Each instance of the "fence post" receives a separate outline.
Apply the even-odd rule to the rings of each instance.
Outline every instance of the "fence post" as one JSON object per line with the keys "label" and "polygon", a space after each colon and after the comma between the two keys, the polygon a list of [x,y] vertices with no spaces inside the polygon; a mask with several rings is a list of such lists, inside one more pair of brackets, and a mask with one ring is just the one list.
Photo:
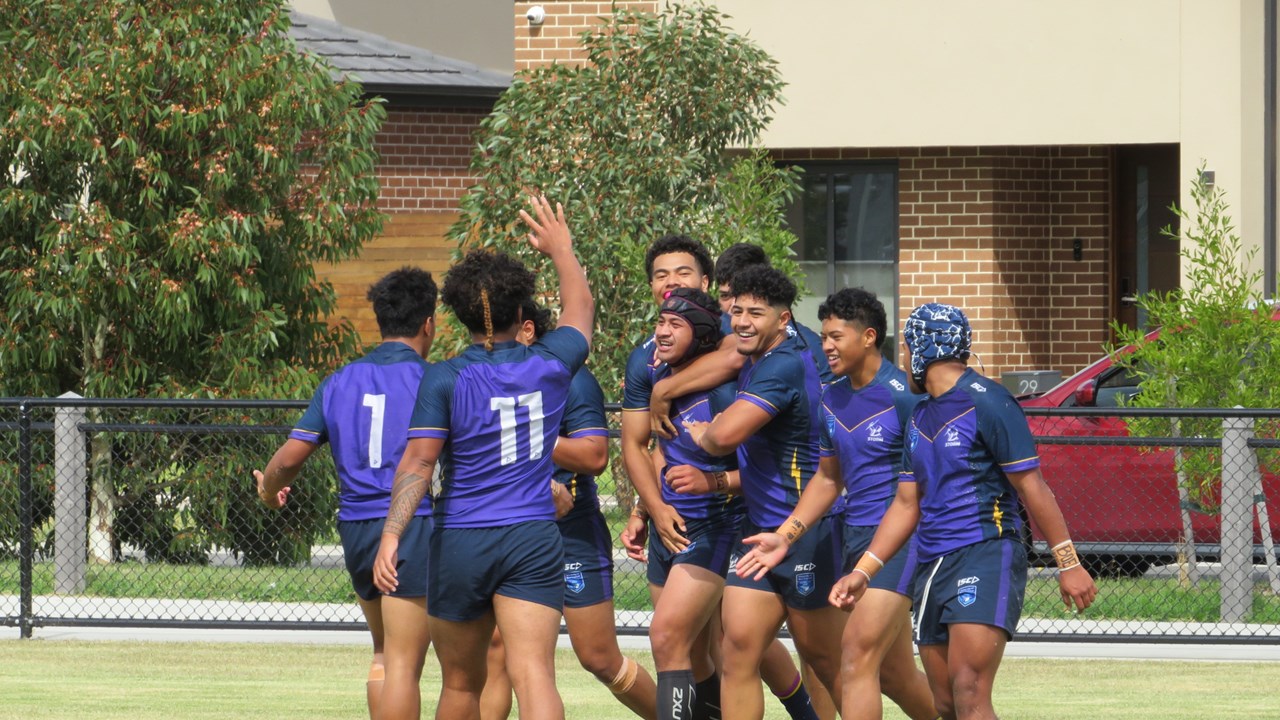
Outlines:
{"label": "fence post", "polygon": [[1253,418],[1228,417],[1223,419],[1221,497],[1221,534],[1220,609],[1221,621],[1231,623],[1242,622],[1250,611],[1252,603],[1252,567],[1253,491],[1255,481],[1248,442],[1253,436]]}
{"label": "fence post", "polygon": [[24,400],[19,406],[19,473],[20,575],[19,579],[20,591],[19,626],[21,639],[32,638],[33,616],[33,562],[34,548],[32,466],[31,408]]}
{"label": "fence post", "polygon": [[[83,407],[61,407],[56,410],[54,431],[55,467],[55,514],[54,591],[59,594],[82,594],[85,588],[87,561],[87,520],[86,505],[88,468],[83,437],[78,426],[86,420]],[[58,399],[83,399],[79,394],[67,392]]]}

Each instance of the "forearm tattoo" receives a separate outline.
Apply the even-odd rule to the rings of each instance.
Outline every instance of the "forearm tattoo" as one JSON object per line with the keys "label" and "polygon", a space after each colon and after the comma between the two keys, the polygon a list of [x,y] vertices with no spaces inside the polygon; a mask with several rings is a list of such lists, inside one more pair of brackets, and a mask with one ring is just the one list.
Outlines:
{"label": "forearm tattoo", "polygon": [[416,471],[405,471],[397,474],[393,484],[389,512],[382,531],[399,537],[413,518],[423,498],[430,486],[430,471],[423,475]]}
{"label": "forearm tattoo", "polygon": [[790,517],[784,524],[781,533],[788,543],[792,543],[806,532],[808,528],[802,521],[794,517]]}

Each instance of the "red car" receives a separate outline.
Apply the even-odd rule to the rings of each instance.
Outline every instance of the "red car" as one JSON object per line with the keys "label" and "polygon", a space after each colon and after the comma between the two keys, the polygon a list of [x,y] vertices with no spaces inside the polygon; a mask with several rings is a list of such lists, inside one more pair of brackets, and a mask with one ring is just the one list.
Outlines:
{"label": "red car", "polygon": [[[1113,364],[1109,356],[1095,362],[1040,396],[1020,399],[1038,443],[1043,476],[1056,495],[1078,550],[1091,569],[1101,575],[1141,575],[1150,565],[1175,561],[1183,529],[1173,449],[1116,445],[1069,444],[1088,438],[1121,438],[1129,436],[1126,420],[1116,417],[1047,416],[1035,414],[1035,408],[1116,407],[1137,393],[1138,378]],[[1212,560],[1218,558],[1220,517],[1192,510],[1191,517],[1198,558]],[[1263,488],[1270,505],[1271,536],[1280,539],[1280,476],[1264,475]],[[1036,549],[1045,550],[1044,536],[1032,530]],[[1255,523],[1255,544],[1262,542]],[[1261,545],[1256,545],[1256,558],[1262,558]]]}

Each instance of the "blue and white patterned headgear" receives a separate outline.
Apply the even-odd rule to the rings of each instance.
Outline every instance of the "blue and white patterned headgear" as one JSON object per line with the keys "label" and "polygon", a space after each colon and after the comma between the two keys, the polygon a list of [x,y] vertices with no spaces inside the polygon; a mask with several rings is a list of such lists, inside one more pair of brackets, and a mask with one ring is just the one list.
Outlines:
{"label": "blue and white patterned headgear", "polygon": [[910,375],[923,389],[926,366],[936,361],[952,359],[967,361],[971,347],[971,329],[968,319],[960,309],[954,306],[938,303],[927,303],[912,311],[903,327],[903,337],[911,356]]}

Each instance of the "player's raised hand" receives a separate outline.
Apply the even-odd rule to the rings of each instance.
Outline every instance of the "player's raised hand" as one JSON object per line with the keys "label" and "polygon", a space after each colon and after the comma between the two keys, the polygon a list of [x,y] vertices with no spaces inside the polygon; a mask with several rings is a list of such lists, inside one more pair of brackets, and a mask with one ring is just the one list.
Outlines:
{"label": "player's raised hand", "polygon": [[774,532],[764,532],[744,538],[743,543],[752,546],[752,550],[740,558],[736,566],[736,572],[739,577],[749,577],[754,580],[761,580],[767,572],[776,567],[785,559],[790,547],[781,534]]}
{"label": "player's raised hand", "polygon": [[274,509],[280,509],[286,504],[288,496],[291,491],[291,486],[286,486],[274,494],[268,492],[266,487],[264,474],[260,471],[254,469],[253,474],[257,484],[257,492],[260,499],[267,507]]}
{"label": "player's raised hand", "polygon": [[865,573],[858,571],[853,571],[836,581],[829,595],[829,603],[839,609],[846,611],[852,611],[865,592],[869,581]]}
{"label": "player's raised hand", "polygon": [[397,570],[398,560],[397,556],[399,537],[384,533],[373,566],[373,583],[383,593],[394,592],[398,585],[398,574]]}
{"label": "player's raised hand", "polygon": [[519,218],[532,229],[528,237],[531,245],[540,252],[550,257],[562,252],[572,252],[572,240],[562,205],[556,202],[554,210],[545,196],[539,195],[531,198],[532,213],[520,209]]}

